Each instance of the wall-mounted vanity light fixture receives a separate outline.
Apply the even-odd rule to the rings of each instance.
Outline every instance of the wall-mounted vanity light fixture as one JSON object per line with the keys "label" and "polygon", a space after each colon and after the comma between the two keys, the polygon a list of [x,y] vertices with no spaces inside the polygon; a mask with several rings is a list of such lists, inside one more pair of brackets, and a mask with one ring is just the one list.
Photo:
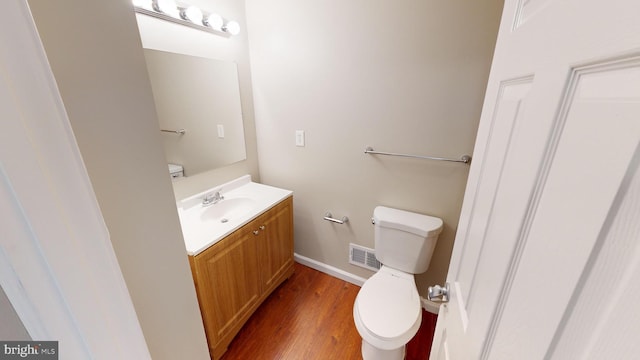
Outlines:
{"label": "wall-mounted vanity light fixture", "polygon": [[178,5],[174,0],[133,0],[134,9],[138,13],[150,16],[216,34],[226,36],[239,34],[240,30],[240,26],[236,21],[226,20],[216,13],[204,13],[199,7],[182,4]]}

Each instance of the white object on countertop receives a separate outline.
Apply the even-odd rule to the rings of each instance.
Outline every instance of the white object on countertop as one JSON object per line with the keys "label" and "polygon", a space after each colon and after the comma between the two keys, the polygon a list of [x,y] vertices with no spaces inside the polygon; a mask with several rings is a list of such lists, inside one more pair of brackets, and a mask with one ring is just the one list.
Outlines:
{"label": "white object on countertop", "polygon": [[[188,255],[194,255],[198,254],[257,217],[264,212],[283,200],[292,195],[292,191],[252,182],[249,174],[237,179],[184,199],[177,202],[177,206],[186,248]],[[202,202],[205,194],[219,192],[225,199],[216,204],[203,207]],[[235,204],[242,204],[241,208],[234,208]],[[218,215],[226,213],[230,215],[221,217]]]}
{"label": "white object on countertop", "polygon": [[173,179],[177,178],[185,176],[184,175],[183,168],[181,165],[175,164],[170,164],[172,163],[168,164],[168,168],[170,173],[171,178]]}

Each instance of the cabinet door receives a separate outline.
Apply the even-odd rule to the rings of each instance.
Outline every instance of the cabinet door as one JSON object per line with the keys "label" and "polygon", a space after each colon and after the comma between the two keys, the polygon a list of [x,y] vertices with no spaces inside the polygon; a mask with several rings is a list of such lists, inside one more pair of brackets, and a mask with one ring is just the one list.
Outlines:
{"label": "cabinet door", "polygon": [[257,256],[256,237],[252,230],[256,225],[249,225],[235,232],[196,257],[195,261],[198,274],[198,282],[202,283],[199,289],[203,294],[200,298],[204,321],[210,345],[216,346],[222,340],[226,341],[226,337],[231,332],[237,331],[255,308],[260,297],[260,289]]}
{"label": "cabinet door", "polygon": [[289,197],[272,209],[267,212],[264,216],[258,219],[262,235],[259,239],[259,255],[261,270],[261,277],[263,289],[263,293],[270,293],[281,282],[293,272],[293,229],[292,198]]}

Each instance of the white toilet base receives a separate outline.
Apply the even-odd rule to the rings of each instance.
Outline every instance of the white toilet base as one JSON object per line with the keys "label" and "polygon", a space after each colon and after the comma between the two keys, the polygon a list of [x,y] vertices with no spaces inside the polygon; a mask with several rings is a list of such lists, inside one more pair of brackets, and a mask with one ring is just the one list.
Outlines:
{"label": "white toilet base", "polygon": [[395,349],[389,350],[385,350],[377,348],[366,341],[362,339],[362,352],[363,360],[403,360],[405,357],[405,346]]}

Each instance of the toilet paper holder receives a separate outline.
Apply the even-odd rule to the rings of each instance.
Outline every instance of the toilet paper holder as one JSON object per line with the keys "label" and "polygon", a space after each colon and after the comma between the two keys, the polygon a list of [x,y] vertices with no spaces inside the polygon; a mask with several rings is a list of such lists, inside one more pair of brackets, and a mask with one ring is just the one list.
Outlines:
{"label": "toilet paper holder", "polygon": [[323,219],[325,220],[339,224],[344,224],[348,222],[349,220],[347,216],[344,216],[340,219],[333,218],[331,213],[330,212],[326,212],[324,215]]}

